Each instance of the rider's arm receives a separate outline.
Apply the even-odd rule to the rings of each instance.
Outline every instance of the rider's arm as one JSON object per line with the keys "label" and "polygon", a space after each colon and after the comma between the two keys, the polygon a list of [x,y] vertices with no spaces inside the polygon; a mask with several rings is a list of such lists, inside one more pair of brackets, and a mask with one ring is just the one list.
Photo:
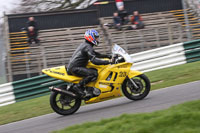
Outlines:
{"label": "rider's arm", "polygon": [[91,62],[96,65],[106,65],[110,64],[110,62],[105,60],[98,59],[95,54],[93,50],[87,49],[85,49],[85,51]]}
{"label": "rider's arm", "polygon": [[107,55],[101,54],[95,51],[94,52],[97,58],[107,58],[111,59],[113,57],[111,55]]}

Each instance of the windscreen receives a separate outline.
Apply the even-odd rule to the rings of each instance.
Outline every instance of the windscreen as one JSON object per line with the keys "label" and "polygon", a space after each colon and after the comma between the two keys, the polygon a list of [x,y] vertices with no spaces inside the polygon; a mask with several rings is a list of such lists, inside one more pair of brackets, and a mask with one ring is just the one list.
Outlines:
{"label": "windscreen", "polygon": [[125,61],[129,63],[132,63],[132,60],[130,56],[123,48],[116,44],[115,44],[112,49],[112,54],[115,55],[113,54],[122,55],[120,56],[124,57]]}

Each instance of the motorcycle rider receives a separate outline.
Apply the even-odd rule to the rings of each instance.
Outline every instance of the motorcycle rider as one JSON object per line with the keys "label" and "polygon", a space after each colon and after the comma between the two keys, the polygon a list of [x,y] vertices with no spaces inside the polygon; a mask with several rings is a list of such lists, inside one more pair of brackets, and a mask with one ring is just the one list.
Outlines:
{"label": "motorcycle rider", "polygon": [[86,31],[84,36],[85,40],[75,51],[72,56],[69,62],[67,69],[67,73],[71,75],[75,75],[83,78],[80,82],[73,87],[73,88],[81,97],[85,96],[84,87],[88,83],[96,80],[98,76],[97,70],[95,69],[90,68],[86,68],[86,66],[88,63],[88,61],[91,61],[93,64],[98,65],[106,65],[110,64],[110,61],[102,60],[98,58],[107,58],[111,59],[112,56],[110,55],[104,55],[94,51],[93,46],[98,46],[99,44],[99,34],[96,30],[92,29]]}

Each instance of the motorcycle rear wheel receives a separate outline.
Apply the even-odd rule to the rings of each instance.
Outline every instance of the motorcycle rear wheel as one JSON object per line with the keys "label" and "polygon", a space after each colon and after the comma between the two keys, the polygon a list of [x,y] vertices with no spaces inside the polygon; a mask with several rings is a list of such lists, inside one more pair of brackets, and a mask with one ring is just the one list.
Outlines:
{"label": "motorcycle rear wheel", "polygon": [[74,113],[80,108],[81,104],[81,99],[75,99],[69,96],[64,95],[57,92],[52,92],[50,98],[50,104],[53,110],[57,113],[61,115],[69,115]]}
{"label": "motorcycle rear wheel", "polygon": [[128,99],[133,100],[140,100],[144,98],[149,94],[151,86],[150,82],[147,76],[143,74],[138,76],[132,78],[132,79],[138,87],[137,89],[135,88],[133,84],[130,80],[129,78],[125,79],[124,83],[122,85],[122,91],[123,93]]}

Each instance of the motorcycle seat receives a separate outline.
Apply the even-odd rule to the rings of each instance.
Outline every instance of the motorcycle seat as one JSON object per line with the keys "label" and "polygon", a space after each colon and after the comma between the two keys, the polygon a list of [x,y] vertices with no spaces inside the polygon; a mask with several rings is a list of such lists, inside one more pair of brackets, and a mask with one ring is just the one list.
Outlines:
{"label": "motorcycle seat", "polygon": [[49,68],[51,69],[46,68],[48,69],[43,69],[42,72],[50,76],[51,77],[53,77],[57,79],[63,80],[68,82],[72,82],[79,81],[83,78],[82,77],[78,77],[73,75],[69,75],[66,70],[65,66],[58,66],[60,67]]}

